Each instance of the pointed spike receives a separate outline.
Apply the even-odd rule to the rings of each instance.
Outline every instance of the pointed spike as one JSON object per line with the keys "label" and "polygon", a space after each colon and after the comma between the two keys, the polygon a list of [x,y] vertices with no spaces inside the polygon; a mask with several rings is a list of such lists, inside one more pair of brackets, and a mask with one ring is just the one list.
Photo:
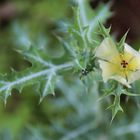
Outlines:
{"label": "pointed spike", "polygon": [[129,28],[127,31],[120,40],[118,44],[117,45],[120,52],[123,52],[124,48],[124,44],[129,31]]}
{"label": "pointed spike", "polygon": [[109,28],[105,28],[105,27],[99,20],[98,24],[99,22],[100,34],[103,35],[104,38],[109,37],[111,36],[109,34],[111,30],[111,25]]}

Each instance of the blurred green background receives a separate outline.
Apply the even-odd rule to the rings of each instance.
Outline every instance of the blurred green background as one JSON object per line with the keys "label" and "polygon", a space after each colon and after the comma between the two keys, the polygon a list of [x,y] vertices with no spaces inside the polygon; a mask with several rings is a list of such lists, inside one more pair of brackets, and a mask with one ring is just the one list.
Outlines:
{"label": "blurred green background", "polygon": [[[91,92],[85,95],[84,90],[79,80],[72,78],[67,79],[67,82],[60,81],[56,88],[56,96],[48,95],[40,105],[39,103],[39,96],[34,94],[33,87],[25,87],[21,94],[14,90],[12,96],[8,98],[6,108],[2,100],[0,102],[0,140],[118,140],[140,140],[140,126],[139,97],[134,97],[129,99],[124,96],[121,101],[121,104],[124,109],[125,113],[119,113],[113,123],[110,126],[111,112],[105,110],[110,99],[106,99],[98,102],[99,94],[93,90],[100,89],[99,85],[100,77],[96,72],[92,76],[92,83],[89,85]],[[34,42],[39,45],[45,44],[54,49],[49,51],[47,55],[51,53],[50,57],[57,63],[57,58],[60,58],[64,53],[61,45],[56,38],[53,31],[63,30],[61,22],[61,20],[67,22],[72,20],[72,15],[71,2],[67,0],[16,0],[6,1],[4,0],[0,2],[0,72],[3,73],[11,72],[10,68],[13,68],[19,71],[30,66],[30,64],[26,61],[13,49],[19,45],[19,44],[16,34],[24,37],[26,44],[26,33],[24,36],[24,31],[27,31]],[[134,44],[134,47],[138,48],[140,43],[138,36],[130,35],[127,40]],[[115,27],[119,25],[112,25],[113,30],[113,34],[122,34]],[[117,19],[113,14],[111,19],[106,21],[106,24],[110,24]],[[101,0],[98,4],[92,1],[88,4],[95,8],[100,5]],[[135,82],[136,89],[139,91],[139,82]],[[115,14],[118,9],[113,5]],[[22,26],[22,32],[18,29]],[[123,7],[128,6],[124,4]],[[67,78],[67,75],[63,78]],[[120,14],[120,19],[122,19]]]}

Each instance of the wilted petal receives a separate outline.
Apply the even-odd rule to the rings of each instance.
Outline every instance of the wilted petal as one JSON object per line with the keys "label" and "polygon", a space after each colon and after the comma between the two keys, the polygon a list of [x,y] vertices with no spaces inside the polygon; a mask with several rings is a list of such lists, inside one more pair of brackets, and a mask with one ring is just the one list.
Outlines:
{"label": "wilted petal", "polygon": [[95,56],[99,58],[104,60],[111,61],[114,57],[119,56],[119,54],[118,50],[117,50],[115,45],[113,41],[109,38],[105,38],[102,42],[101,44],[96,50]]}

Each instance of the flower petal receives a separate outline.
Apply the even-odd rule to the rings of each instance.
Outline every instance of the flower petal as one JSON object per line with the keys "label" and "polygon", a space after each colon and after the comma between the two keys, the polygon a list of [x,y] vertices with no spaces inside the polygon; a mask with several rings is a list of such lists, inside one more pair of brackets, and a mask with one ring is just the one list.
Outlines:
{"label": "flower petal", "polygon": [[113,79],[119,82],[120,83],[121,83],[129,88],[131,88],[130,83],[126,80],[127,79],[121,76],[117,75],[115,76],[113,76],[109,79]]}
{"label": "flower petal", "polygon": [[135,50],[127,44],[125,43],[124,47],[124,51],[126,59],[131,56],[133,58],[129,64],[128,70],[129,69],[133,71],[129,74],[128,78],[128,82],[131,83],[132,83],[137,80],[140,79],[140,52],[139,52]]}
{"label": "flower petal", "polygon": [[121,83],[129,88],[131,87],[129,84],[129,83],[124,76],[121,75],[120,68],[118,67],[119,66],[108,62],[107,62],[100,60],[99,59],[99,63],[101,70],[102,68],[102,73],[103,81],[106,82],[108,81],[106,80],[113,79]]}
{"label": "flower petal", "polygon": [[119,56],[119,53],[115,45],[111,39],[109,38],[105,38],[102,42],[101,44],[96,50],[95,56],[99,58],[104,60],[111,61],[114,57]]}
{"label": "flower petal", "polygon": [[128,81],[130,83],[132,83],[137,80],[140,79],[140,70],[139,70],[135,72],[134,72],[129,76]]}
{"label": "flower petal", "polygon": [[133,55],[134,56],[140,56],[140,53],[134,49],[129,45],[126,43],[124,45],[124,51]]}
{"label": "flower petal", "polygon": [[130,64],[128,65],[130,65],[130,69],[135,70],[133,71],[140,69],[140,52],[139,52],[135,50],[127,44],[125,42],[124,47],[124,56],[126,60],[130,60]]}
{"label": "flower petal", "polygon": [[99,64],[101,69],[102,69],[102,76],[105,83],[108,79],[111,79],[109,78],[115,75],[117,74],[115,73],[119,70],[118,69],[117,65],[110,63],[105,61],[99,60]]}

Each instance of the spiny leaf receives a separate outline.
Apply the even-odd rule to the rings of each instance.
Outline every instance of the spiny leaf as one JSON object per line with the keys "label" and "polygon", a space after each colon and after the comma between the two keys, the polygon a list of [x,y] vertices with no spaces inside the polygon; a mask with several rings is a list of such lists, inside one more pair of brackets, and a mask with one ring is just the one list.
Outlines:
{"label": "spiny leaf", "polygon": [[101,97],[99,97],[98,101],[99,101],[108,96],[113,95],[116,89],[118,84],[117,83],[116,81],[112,80],[110,80],[105,86],[103,89],[100,90],[104,93]]}
{"label": "spiny leaf", "polygon": [[117,43],[118,50],[122,53],[124,50],[124,45],[127,35],[129,31],[129,29],[124,35],[119,42],[120,43]]}
{"label": "spiny leaf", "polygon": [[114,96],[114,101],[112,105],[107,108],[107,109],[111,109],[112,111],[112,115],[111,124],[113,120],[118,112],[119,111],[123,112],[123,110],[121,106],[120,105],[120,95],[118,95],[114,94],[115,98]]}
{"label": "spiny leaf", "polygon": [[[82,24],[80,25],[85,26],[88,24],[88,19],[87,18],[88,14],[87,11],[88,13],[87,8],[88,1],[82,0],[76,0],[78,5],[79,11],[79,16],[80,14],[79,18],[80,16],[79,20],[80,19]],[[88,7],[89,9],[89,6]]]}
{"label": "spiny leaf", "polygon": [[36,46],[32,46],[32,45],[27,49],[20,49],[19,47],[17,51],[16,49],[17,52],[21,54],[24,58],[25,59],[30,62],[31,62],[31,64],[35,66],[39,66],[42,65],[42,67],[49,67],[54,65],[52,64],[49,62],[48,63],[49,59],[48,57],[47,57],[45,52],[39,49],[39,51]]}
{"label": "spiny leaf", "polygon": [[101,23],[104,23],[106,20],[107,19],[112,16],[112,12],[110,11],[111,3],[109,3],[105,5],[103,4],[99,5],[95,10],[96,11],[93,18],[93,14],[92,13],[92,18],[90,19],[89,30],[88,36],[90,40],[93,40],[93,33],[97,30],[99,22],[98,24],[99,20]]}
{"label": "spiny leaf", "polygon": [[67,42],[69,41],[64,40],[64,39],[58,36],[56,36],[57,38],[61,43],[64,47],[64,48],[68,54],[72,57],[76,58],[76,54],[75,50],[73,50],[72,46]]}
{"label": "spiny leaf", "polygon": [[40,101],[41,103],[45,96],[49,95],[47,94],[51,94],[55,95],[54,90],[54,86],[56,82],[56,75],[54,75],[53,73],[49,75],[48,78],[41,82],[40,87],[41,85],[40,91],[41,95],[39,103]]}
{"label": "spiny leaf", "polygon": [[73,26],[74,28],[73,29],[78,31],[80,33],[83,26],[82,25],[80,13],[80,11],[79,7],[73,7],[74,17],[74,22]]}
{"label": "spiny leaf", "polygon": [[[64,69],[72,66],[74,64],[70,63],[66,63],[68,64],[57,65],[59,66],[54,66],[50,68],[47,69],[32,67],[33,68],[29,68],[21,72],[17,72],[15,71],[8,75],[1,76],[0,85],[0,97],[6,102],[7,99],[11,94],[12,89],[17,89],[21,91],[23,88],[24,87],[28,85],[33,85],[39,82],[41,83],[42,81],[46,80],[49,76],[53,74],[59,70],[63,70]],[[42,97],[45,97],[47,94],[48,89],[45,89],[45,86],[44,88],[44,92]],[[52,90],[53,89],[51,83],[51,81],[52,79],[49,80],[48,78],[49,82],[49,88],[50,86]]]}
{"label": "spiny leaf", "polygon": [[100,31],[99,32],[104,38],[109,37],[110,37],[109,32],[110,34],[111,26],[109,28],[105,28],[103,24],[99,22],[99,27]]}
{"label": "spiny leaf", "polygon": [[113,95],[114,87],[111,89],[106,90],[108,91],[104,91],[104,94],[100,97],[99,97],[98,101],[99,101],[108,96]]}

